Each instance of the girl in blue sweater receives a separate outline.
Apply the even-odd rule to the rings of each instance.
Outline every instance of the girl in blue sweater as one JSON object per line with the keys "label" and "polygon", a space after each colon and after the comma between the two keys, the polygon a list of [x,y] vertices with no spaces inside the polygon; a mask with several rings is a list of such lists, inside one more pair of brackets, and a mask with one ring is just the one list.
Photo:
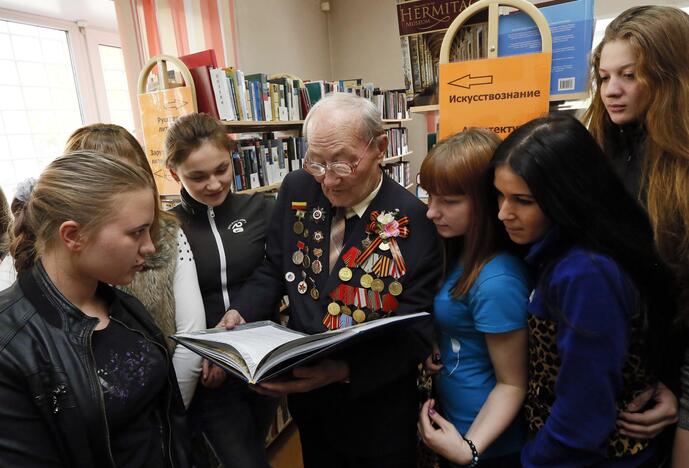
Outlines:
{"label": "girl in blue sweater", "polygon": [[521,462],[526,467],[578,467],[582,466],[631,467],[650,463],[657,454],[655,440],[636,440],[617,432],[616,415],[636,396],[663,376],[660,353],[662,343],[666,343],[674,309],[667,291],[668,278],[654,247],[652,230],[644,211],[625,190],[593,138],[577,120],[567,116],[555,115],[530,121],[506,138],[494,154],[494,184],[498,194],[499,217],[512,241],[530,247],[526,260],[536,274],[536,288],[531,295],[528,310],[529,334],[529,381],[525,406],[528,425],[533,436],[522,450]]}
{"label": "girl in blue sweater", "polygon": [[434,300],[434,315],[438,336],[438,353],[442,363],[426,362],[425,370],[437,373],[434,381],[441,417],[432,399],[425,403],[419,416],[419,431],[425,443],[452,464],[497,468],[519,466],[519,453],[527,436],[520,410],[526,393],[527,371],[527,337],[526,307],[530,288],[526,267],[520,259],[505,250],[509,241],[496,216],[496,207],[489,162],[501,138],[489,130],[471,128],[437,144],[424,160],[420,172],[421,184],[429,193],[427,217],[433,221],[443,241],[445,255],[443,283]]}

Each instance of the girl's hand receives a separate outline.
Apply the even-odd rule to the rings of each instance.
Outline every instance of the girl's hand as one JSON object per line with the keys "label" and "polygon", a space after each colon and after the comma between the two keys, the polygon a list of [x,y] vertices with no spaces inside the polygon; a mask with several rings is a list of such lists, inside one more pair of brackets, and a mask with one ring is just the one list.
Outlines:
{"label": "girl's hand", "polygon": [[435,452],[450,461],[456,463],[463,465],[468,464],[472,461],[472,453],[470,448],[456,429],[453,424],[448,421],[438,414],[434,409],[435,401],[431,399],[424,403],[421,409],[417,426],[420,435],[425,444]]}
{"label": "girl's hand", "polygon": [[424,373],[427,375],[434,375],[438,373],[443,367],[440,357],[439,347],[434,343],[432,351],[432,354],[427,357],[424,361],[423,366]]}
{"label": "girl's hand", "polygon": [[[677,422],[678,402],[673,392],[662,383],[658,383],[658,385],[650,388],[635,398],[619,416],[617,423],[620,433],[638,439],[650,439],[655,437],[663,431],[668,426]],[[653,406],[643,412],[639,412],[642,408],[650,406],[651,401]]]}

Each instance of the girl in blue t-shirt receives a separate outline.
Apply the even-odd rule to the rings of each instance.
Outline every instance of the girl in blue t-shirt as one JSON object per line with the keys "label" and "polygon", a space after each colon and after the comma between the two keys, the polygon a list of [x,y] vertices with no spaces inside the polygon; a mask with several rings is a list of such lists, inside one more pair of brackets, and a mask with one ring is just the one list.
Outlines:
{"label": "girl in blue t-shirt", "polygon": [[535,274],[536,287],[528,304],[529,342],[529,380],[525,412],[531,435],[522,452],[521,461],[524,467],[619,467],[660,466],[654,457],[661,455],[655,440],[639,440],[620,433],[616,423],[618,413],[647,388],[657,385],[658,379],[669,381],[678,368],[669,331],[675,310],[669,292],[670,281],[654,246],[653,231],[643,208],[628,194],[593,138],[581,123],[567,115],[553,115],[526,123],[509,135],[496,151],[493,159],[495,187],[498,193],[499,217],[513,242],[529,247],[526,259]]}
{"label": "girl in blue t-shirt", "polygon": [[529,292],[528,277],[521,260],[505,251],[508,240],[497,219],[497,206],[488,169],[492,155],[501,140],[491,131],[480,129],[468,129],[437,144],[424,160],[420,174],[422,187],[429,192],[427,217],[434,222],[445,246],[444,281],[434,300],[435,321],[438,332],[438,353],[425,364],[426,371],[437,372],[434,382],[439,401],[430,400],[424,404],[419,416],[419,431],[426,445],[453,464],[487,467],[519,467],[519,453],[525,439],[525,429],[519,413],[526,393],[527,377],[527,332],[526,309]]}

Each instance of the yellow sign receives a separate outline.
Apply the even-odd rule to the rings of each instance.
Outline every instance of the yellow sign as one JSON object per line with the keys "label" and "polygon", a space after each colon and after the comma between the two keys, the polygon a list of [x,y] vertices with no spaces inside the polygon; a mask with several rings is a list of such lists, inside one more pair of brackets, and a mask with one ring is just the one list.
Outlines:
{"label": "yellow sign", "polygon": [[440,80],[439,127],[440,139],[444,139],[469,127],[481,127],[490,129],[504,138],[515,129],[528,121],[547,113],[549,108],[549,100],[551,53],[540,53],[497,58],[440,64]]}
{"label": "yellow sign", "polygon": [[179,195],[180,191],[179,185],[171,176],[165,165],[165,159],[163,153],[164,135],[168,127],[177,117],[194,112],[191,87],[178,87],[141,94],[138,97],[144,134],[144,144],[147,157],[155,177],[155,181],[160,195]]}

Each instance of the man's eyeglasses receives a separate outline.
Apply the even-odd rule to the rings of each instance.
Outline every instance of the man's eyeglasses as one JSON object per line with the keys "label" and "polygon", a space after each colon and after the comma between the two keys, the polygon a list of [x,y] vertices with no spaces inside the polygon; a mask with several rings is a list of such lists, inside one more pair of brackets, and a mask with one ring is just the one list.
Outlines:
{"label": "man's eyeglasses", "polygon": [[356,169],[368,150],[369,146],[376,137],[374,135],[368,142],[365,148],[358,158],[355,164],[345,161],[336,161],[326,164],[311,161],[309,157],[308,150],[305,156],[304,163],[304,169],[310,174],[315,177],[320,177],[325,176],[326,172],[329,170],[339,177],[346,177],[355,173]]}

